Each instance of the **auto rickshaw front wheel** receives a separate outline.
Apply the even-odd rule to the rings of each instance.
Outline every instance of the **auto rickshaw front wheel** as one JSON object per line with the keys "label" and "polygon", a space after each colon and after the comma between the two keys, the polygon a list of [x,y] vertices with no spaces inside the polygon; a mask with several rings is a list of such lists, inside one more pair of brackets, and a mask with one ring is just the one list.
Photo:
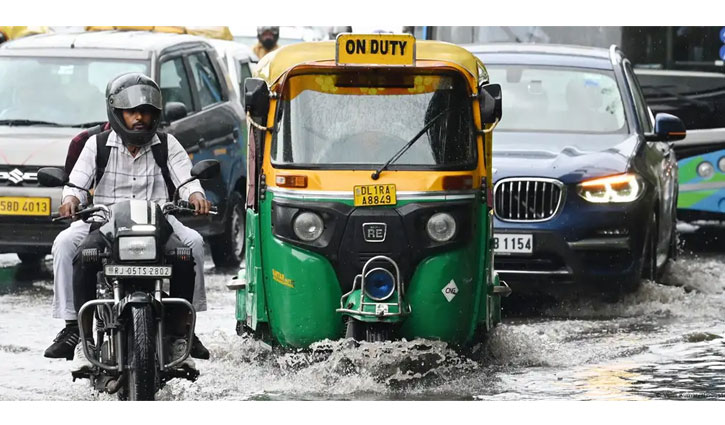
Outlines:
{"label": "auto rickshaw front wheel", "polygon": [[352,338],[357,341],[378,342],[388,341],[392,339],[392,325],[388,323],[369,323],[360,321],[352,318],[348,318],[347,321],[345,338]]}

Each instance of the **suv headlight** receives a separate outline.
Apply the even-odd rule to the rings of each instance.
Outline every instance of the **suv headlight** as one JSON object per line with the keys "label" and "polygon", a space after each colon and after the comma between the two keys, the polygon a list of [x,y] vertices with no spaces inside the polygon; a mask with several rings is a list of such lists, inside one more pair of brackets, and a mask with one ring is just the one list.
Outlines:
{"label": "suv headlight", "polygon": [[154,260],[156,257],[156,241],[154,236],[137,236],[135,237],[130,236],[126,237],[121,237],[118,239],[119,259],[123,261],[144,260]]}
{"label": "suv headlight", "polygon": [[453,238],[456,232],[456,221],[449,213],[437,213],[429,218],[426,227],[427,232],[430,238],[437,242],[446,242]]}
{"label": "suv headlight", "polygon": [[634,174],[629,173],[584,181],[577,185],[577,193],[581,197],[589,202],[596,203],[625,203],[635,201],[644,192],[644,182],[640,177]]}

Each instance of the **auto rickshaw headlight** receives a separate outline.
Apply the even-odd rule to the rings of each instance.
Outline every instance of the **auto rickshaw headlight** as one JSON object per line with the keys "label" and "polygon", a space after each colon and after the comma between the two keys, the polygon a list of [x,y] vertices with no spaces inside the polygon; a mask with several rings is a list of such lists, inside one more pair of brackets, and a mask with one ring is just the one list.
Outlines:
{"label": "auto rickshaw headlight", "polygon": [[293,221],[293,229],[296,236],[302,241],[311,242],[317,239],[322,235],[324,228],[324,223],[321,217],[317,213],[305,211],[297,215]]}
{"label": "auto rickshaw headlight", "polygon": [[437,242],[445,242],[451,240],[454,236],[456,232],[456,221],[449,213],[436,213],[428,220],[426,228],[430,238]]}
{"label": "auto rickshaw headlight", "polygon": [[395,292],[395,279],[391,272],[383,268],[376,268],[366,273],[365,280],[365,292],[368,297],[376,301],[383,301],[389,298]]}

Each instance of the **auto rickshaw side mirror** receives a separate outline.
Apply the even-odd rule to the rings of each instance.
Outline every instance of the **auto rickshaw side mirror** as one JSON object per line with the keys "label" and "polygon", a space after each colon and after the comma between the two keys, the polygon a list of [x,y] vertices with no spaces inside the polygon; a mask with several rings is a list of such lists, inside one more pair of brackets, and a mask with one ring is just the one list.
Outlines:
{"label": "auto rickshaw side mirror", "polygon": [[648,136],[647,139],[653,141],[671,142],[681,140],[686,137],[686,129],[683,122],[676,116],[665,113],[658,113],[655,118],[654,134]]}
{"label": "auto rickshaw side mirror", "polygon": [[268,86],[264,80],[257,78],[247,78],[244,82],[244,99],[245,111],[249,113],[255,120],[259,124],[263,126],[266,125],[266,118],[269,111],[270,101],[270,95]]}
{"label": "auto rickshaw side mirror", "polygon": [[37,178],[40,185],[46,187],[60,187],[65,185],[69,182],[69,177],[67,173],[63,170],[59,168],[51,167],[45,167],[40,169],[37,173]]}
{"label": "auto rickshaw side mirror", "polygon": [[487,84],[479,87],[479,103],[482,122],[484,124],[492,124],[501,119],[502,115],[502,92],[500,84]]}

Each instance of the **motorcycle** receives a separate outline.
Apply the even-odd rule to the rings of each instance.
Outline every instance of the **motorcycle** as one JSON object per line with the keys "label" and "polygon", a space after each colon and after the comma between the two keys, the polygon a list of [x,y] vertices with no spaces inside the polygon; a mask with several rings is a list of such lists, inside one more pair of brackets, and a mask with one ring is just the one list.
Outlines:
{"label": "motorcycle", "polygon": [[[79,327],[81,344],[86,357],[94,367],[89,371],[72,372],[73,379],[86,378],[97,391],[112,394],[117,393],[120,400],[153,400],[157,392],[171,379],[180,378],[196,381],[200,372],[183,363],[189,356],[195,327],[196,311],[186,299],[169,297],[163,288],[169,285],[174,268],[193,261],[191,248],[177,248],[172,252],[165,252],[164,247],[173,230],[165,216],[194,213],[194,208],[187,202],[178,200],[179,188],[195,180],[212,178],[220,172],[220,163],[215,160],[205,160],[196,164],[191,171],[191,178],[177,188],[173,200],[161,206],[151,201],[130,200],[117,203],[109,207],[104,205],[89,205],[81,208],[70,217],[56,217],[52,220],[76,218],[98,225],[107,246],[103,249],[84,249],[80,257],[84,264],[102,264],[97,281],[97,299],[86,302],[78,312],[79,323],[90,314],[95,314],[95,339],[92,348],[87,345],[82,325]],[[169,337],[165,329],[167,310],[172,306],[178,306],[179,311],[188,311],[188,327],[185,350],[179,358],[171,358],[167,353],[167,341]],[[69,186],[90,192],[69,182],[68,175],[61,169],[48,167],[38,170],[38,180],[41,185],[51,187]],[[213,207],[210,214],[217,214]]]}

